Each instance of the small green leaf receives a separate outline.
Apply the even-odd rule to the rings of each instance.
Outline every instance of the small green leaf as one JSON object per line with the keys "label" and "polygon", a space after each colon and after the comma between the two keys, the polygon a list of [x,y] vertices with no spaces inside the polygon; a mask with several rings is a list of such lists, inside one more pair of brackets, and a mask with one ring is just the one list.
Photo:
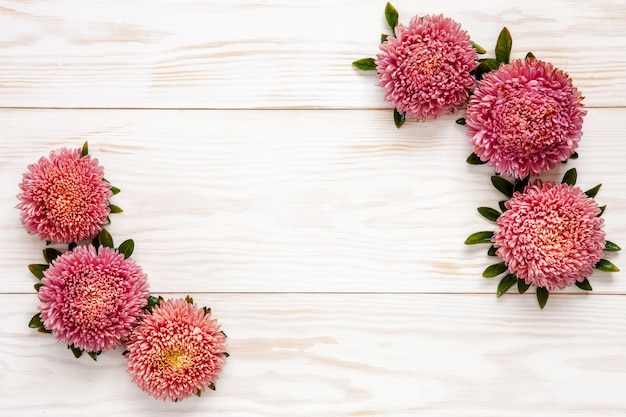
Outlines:
{"label": "small green leaf", "polygon": [[396,108],[394,108],[394,116],[393,114],[394,120],[395,127],[399,129],[405,122],[406,120],[406,112],[401,114],[400,114]]}
{"label": "small green leaf", "polygon": [[605,211],[607,206],[605,205],[599,207],[600,210],[600,214],[599,212],[598,217],[601,217]]}
{"label": "small green leaf", "polygon": [[491,176],[491,180],[494,187],[508,198],[512,198],[514,190],[514,185],[505,179],[500,176],[495,175]]}
{"label": "small green leaf", "polygon": [[160,304],[161,301],[163,301],[163,299],[160,295],[159,297],[149,296],[147,302],[146,309],[151,310],[156,306]]}
{"label": "small green leaf", "polygon": [[61,253],[61,252],[53,248],[47,248],[43,250],[43,256],[45,260],[48,264],[52,263],[52,261],[62,254]]}
{"label": "small green leaf", "polygon": [[455,122],[456,123],[460,125],[466,125],[466,119],[464,118],[458,118],[460,119],[456,119]]}
{"label": "small green leaf", "polygon": [[512,41],[511,34],[505,26],[500,33],[497,41],[495,50],[496,60],[500,63],[508,64],[510,61],[510,55],[512,47]]}
{"label": "small green leaf", "polygon": [[230,354],[227,352],[223,352],[223,354],[226,358],[230,357]]}
{"label": "small green leaf", "polygon": [[31,264],[27,266],[29,270],[36,278],[41,279],[44,277],[44,272],[49,266],[50,265],[38,264]]}
{"label": "small green leaf", "polygon": [[529,177],[527,177],[523,179],[516,179],[514,186],[513,192],[523,192],[527,185],[529,181]]}
{"label": "small green leaf", "polygon": [[98,236],[98,239],[101,246],[109,247],[110,248],[114,248],[114,244],[113,239],[111,235],[106,229],[102,229]]}
{"label": "small green leaf", "polygon": [[472,41],[470,41],[477,54],[484,54],[487,52],[485,48],[484,48],[478,44]]}
{"label": "small green leaf", "polygon": [[70,242],[72,243],[69,243],[68,248],[69,251],[73,251],[77,246],[78,245],[74,242]]}
{"label": "small green leaf", "polygon": [[389,35],[385,34],[381,34],[380,42],[381,44],[385,42],[387,39]]}
{"label": "small green leaf", "polygon": [[211,382],[208,387],[211,390],[215,390],[216,388],[215,384],[213,383],[215,382]]}
{"label": "small green leaf", "polygon": [[109,204],[109,208],[111,213],[120,213],[124,211],[119,207],[115,205],[111,204]]}
{"label": "small green leaf", "polygon": [[503,213],[507,211],[508,210],[505,204],[506,204],[507,201],[499,201],[498,203],[499,207]]}
{"label": "small green leaf", "polygon": [[575,168],[572,168],[566,172],[562,180],[561,184],[575,185],[577,180],[577,172]]}
{"label": "small green leaf", "polygon": [[518,279],[517,285],[518,287],[518,292],[521,294],[523,294],[530,288],[531,284],[527,284],[524,279]]}
{"label": "small green leaf", "polygon": [[97,361],[97,357],[103,352],[101,351],[97,351],[99,352],[87,352],[88,355],[95,361]]}
{"label": "small green leaf", "polygon": [[362,58],[364,59],[360,59],[353,62],[352,65],[358,69],[363,71],[367,71],[376,70],[375,58]]}
{"label": "small green leaf", "polygon": [[38,283],[34,284],[34,288],[38,293],[40,289],[43,285],[43,283]]}
{"label": "small green leaf", "polygon": [[193,298],[188,295],[186,295],[185,300],[188,304],[194,304]]}
{"label": "small green leaf", "polygon": [[536,59],[535,55],[531,52],[530,51],[526,54],[525,59],[528,60],[534,60]]}
{"label": "small green leaf", "polygon": [[129,258],[132,254],[134,250],[134,242],[132,239],[128,239],[123,242],[119,245],[118,251],[123,254],[125,259]]}
{"label": "small green leaf", "polygon": [[500,215],[501,213],[498,211],[489,207],[478,207],[478,211],[482,216],[491,221],[496,221]]}
{"label": "small green leaf", "polygon": [[110,189],[112,193],[112,195],[116,195],[116,194],[120,193],[121,190],[118,187],[112,186],[111,185]]}
{"label": "small green leaf", "polygon": [[467,157],[466,162],[471,165],[481,165],[486,163],[486,161],[482,161],[474,152]]}
{"label": "small green leaf", "polygon": [[397,26],[398,22],[399,15],[397,9],[392,5],[388,2],[386,5],[385,10],[385,17],[388,24],[394,33],[395,33],[395,27]]}
{"label": "small green leaf", "polygon": [[467,245],[487,243],[491,243],[491,237],[493,236],[493,232],[491,231],[480,231],[482,232],[477,232],[472,234],[466,239],[464,243]]}
{"label": "small green leaf", "polygon": [[504,262],[502,262],[488,266],[483,272],[482,275],[485,278],[492,278],[499,275],[503,273],[507,270],[507,267]]}
{"label": "small green leaf", "polygon": [[605,259],[600,259],[593,268],[606,272],[618,272],[621,270],[611,262]]}
{"label": "small green leaf", "polygon": [[475,75],[478,80],[482,79],[484,74],[498,69],[500,65],[498,61],[492,58],[488,58],[483,60],[482,59],[475,71]]}
{"label": "small green leaf", "polygon": [[81,158],[87,155],[88,153],[88,143],[89,142],[85,141],[82,147],[81,152]]}
{"label": "small green leaf", "polygon": [[586,278],[581,282],[575,282],[575,285],[579,288],[586,291],[592,291],[592,288],[587,278]]}
{"label": "small green leaf", "polygon": [[537,287],[536,296],[537,296],[538,304],[542,310],[545,306],[547,302],[549,296],[549,292],[546,288],[542,287]]}
{"label": "small green leaf", "polygon": [[491,246],[488,251],[487,254],[489,256],[496,256],[497,249],[493,246]]}
{"label": "small green leaf", "polygon": [[603,184],[599,184],[585,192],[585,194],[591,198],[593,198],[596,196],[600,189],[602,185]]}
{"label": "small green leaf", "polygon": [[607,240],[605,243],[605,247],[604,250],[612,252],[621,250],[621,247],[613,242]]}
{"label": "small green leaf", "polygon": [[30,327],[28,328],[32,328],[36,329],[44,327],[43,323],[41,320],[41,318],[40,313],[38,313],[32,317],[28,325]]}
{"label": "small green leaf", "polygon": [[579,156],[577,152],[573,152],[570,156],[569,158],[572,159],[578,159]]}
{"label": "small green leaf", "polygon": [[497,289],[497,297],[501,297],[503,295],[518,282],[518,281],[517,277],[513,274],[507,274],[500,282]]}
{"label": "small green leaf", "polygon": [[83,350],[76,347],[72,344],[73,345],[68,345],[68,349],[70,349],[76,358],[80,358],[82,355],[84,351]]}

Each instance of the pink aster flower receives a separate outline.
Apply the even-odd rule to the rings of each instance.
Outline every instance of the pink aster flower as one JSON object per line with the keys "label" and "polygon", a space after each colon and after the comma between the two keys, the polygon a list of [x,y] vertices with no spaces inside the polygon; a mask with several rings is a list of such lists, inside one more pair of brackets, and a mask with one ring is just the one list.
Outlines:
{"label": "pink aster flower", "polygon": [[128,337],[142,315],[149,295],[146,276],[138,265],[129,259],[124,259],[124,255],[109,247],[100,247],[97,251],[93,245],[80,246],[57,257],[45,272],[39,292],[41,319],[45,328],[52,331],[53,336],[62,342],[88,352],[106,351],[121,345]]}
{"label": "pink aster flower", "polygon": [[127,354],[128,370],[134,382],[143,390],[157,399],[176,401],[183,399],[195,393],[200,394],[207,387],[212,387],[225,362],[225,336],[216,320],[211,319],[210,312],[197,307],[182,299],[163,301],[153,309],[152,314],[147,314],[133,332],[127,345]]}
{"label": "pink aster flower", "polygon": [[543,183],[538,179],[534,184],[528,185],[523,193],[515,193],[511,199],[505,203],[507,210],[498,218],[496,223],[499,228],[494,232],[492,239],[497,250],[496,254],[504,261],[509,270],[527,283],[546,288],[550,291],[557,288],[562,289],[576,282],[581,282],[592,273],[593,268],[602,257],[605,246],[605,234],[600,229],[604,222],[599,216],[600,210],[595,200],[589,197],[578,187],[550,182]]}
{"label": "pink aster flower", "polygon": [[471,73],[477,66],[477,55],[466,32],[462,30],[460,24],[439,14],[435,16],[427,15],[422,17],[415,16],[406,27],[400,24],[395,27],[395,37],[389,36],[380,47],[381,52],[377,55],[376,64],[380,86],[385,89],[385,100],[389,101],[401,114],[405,112],[407,117],[421,120],[451,112],[461,106],[468,97],[468,93],[475,86],[475,78]]}
{"label": "pink aster flower", "polygon": [[583,116],[587,113],[582,107],[582,95],[574,86],[566,73],[553,67],[551,64],[534,59],[526,59],[525,61],[517,60],[507,65],[501,65],[498,70],[487,73],[478,84],[469,101],[465,117],[467,133],[474,148],[474,153],[482,160],[495,167],[496,172],[506,174],[516,178],[523,178],[550,170],[561,162],[567,160],[574,152],[582,135]]}
{"label": "pink aster flower", "polygon": [[102,225],[106,224],[110,212],[108,199],[112,194],[110,185],[103,180],[103,169],[96,160],[87,155],[81,157],[81,150],[62,148],[51,152],[49,158],[43,157],[36,163],[29,165],[28,172],[24,174],[22,183],[19,185],[22,191],[18,196],[20,202],[16,207],[21,210],[21,220],[28,233],[38,234],[41,239],[53,242],[64,243],[78,242],[92,238],[100,232]]}

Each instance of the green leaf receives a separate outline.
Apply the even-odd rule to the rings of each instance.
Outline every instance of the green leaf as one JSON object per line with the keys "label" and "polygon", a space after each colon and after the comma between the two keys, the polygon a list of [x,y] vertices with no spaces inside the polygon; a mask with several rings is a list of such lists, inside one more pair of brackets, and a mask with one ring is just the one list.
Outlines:
{"label": "green leaf", "polygon": [[98,239],[101,246],[109,247],[110,248],[114,248],[114,244],[113,239],[111,235],[106,229],[102,229],[98,236]]}
{"label": "green leaf", "polygon": [[31,264],[27,266],[29,270],[36,278],[41,279],[44,277],[44,272],[49,266],[50,265],[38,264]]}
{"label": "green leaf", "polygon": [[45,260],[48,264],[52,263],[52,261],[62,254],[61,252],[53,248],[47,248],[43,250],[43,256]]}
{"label": "green leaf", "polygon": [[491,246],[488,251],[487,254],[489,256],[496,256],[496,253],[497,249],[493,246]]}
{"label": "green leaf", "polygon": [[111,204],[109,204],[109,208],[111,213],[119,213],[123,212],[123,209],[115,205]]}
{"label": "green leaf", "polygon": [[112,193],[112,195],[116,195],[117,194],[121,191],[118,187],[112,186],[111,185],[110,189]]}
{"label": "green leaf", "polygon": [[32,317],[28,325],[30,327],[28,328],[32,328],[36,329],[44,327],[43,323],[41,320],[41,318],[40,313],[38,313]]}
{"label": "green leaf", "polygon": [[118,251],[123,254],[125,259],[129,258],[132,254],[134,250],[134,242],[132,239],[128,239],[123,242],[119,245]]}
{"label": "green leaf", "polygon": [[80,358],[82,355],[84,351],[83,350],[76,347],[72,344],[73,345],[68,345],[68,349],[70,349],[76,358]]}
{"label": "green leaf", "polygon": [[498,203],[499,207],[503,213],[507,211],[508,210],[505,204],[507,202],[505,201],[499,201]]}
{"label": "green leaf", "polygon": [[485,278],[492,278],[499,275],[503,273],[507,270],[507,268],[504,262],[499,263],[488,266],[483,272],[482,275]]}
{"label": "green leaf", "polygon": [[535,55],[531,52],[530,51],[526,54],[525,59],[528,60],[534,60],[536,59]]}
{"label": "green leaf", "polygon": [[406,112],[401,114],[400,114],[396,108],[394,108],[394,116],[393,114],[394,120],[395,127],[399,129],[405,122],[406,120]]}
{"label": "green leaf", "polygon": [[395,33],[395,27],[397,26],[398,22],[399,15],[397,9],[392,5],[388,2],[386,5],[385,10],[385,17],[388,24],[394,33]]}
{"label": "green leaf", "polygon": [[575,285],[579,288],[586,291],[592,291],[592,288],[587,278],[586,278],[581,282],[575,282]]}
{"label": "green leaf", "polygon": [[472,45],[472,46],[476,51],[477,54],[484,54],[487,52],[485,48],[484,48],[478,44],[472,41],[470,41]]}
{"label": "green leaf", "polygon": [[87,352],[88,355],[95,361],[97,361],[97,357],[103,352],[101,351],[97,351],[99,352]]}
{"label": "green leaf", "polygon": [[187,295],[186,294],[185,300],[188,304],[192,304],[193,305],[194,303],[193,298],[191,296]]}
{"label": "green leaf", "polygon": [[353,62],[352,65],[358,69],[363,71],[367,71],[376,70],[375,58],[362,58],[364,59],[360,59]]}
{"label": "green leaf", "polygon": [[577,172],[575,168],[572,168],[566,172],[562,180],[561,184],[575,185],[577,180]]}
{"label": "green leaf", "polygon": [[494,187],[508,198],[512,198],[514,190],[514,185],[505,179],[500,176],[495,175],[491,176],[491,180]]}
{"label": "green leaf", "polygon": [[151,310],[156,306],[160,304],[163,299],[161,296],[157,297],[151,296],[149,296],[147,302],[146,309]]}
{"label": "green leaf", "polygon": [[471,153],[466,160],[467,163],[471,165],[481,165],[486,163],[486,161],[482,161],[475,153]]}
{"label": "green leaf", "polygon": [[77,246],[78,245],[74,242],[70,242],[72,243],[69,243],[68,248],[69,251],[73,251]]}
{"label": "green leaf", "polygon": [[586,191],[585,194],[591,198],[593,198],[596,196],[600,189],[602,185],[603,184],[599,184],[594,187]]}
{"label": "green leaf", "polygon": [[34,284],[34,288],[38,293],[40,289],[43,285],[42,283],[41,283],[38,283]]}
{"label": "green leaf", "polygon": [[478,80],[482,79],[484,74],[498,69],[500,64],[496,59],[490,58],[482,60],[478,66],[475,71],[475,75]]}
{"label": "green leaf", "polygon": [[599,207],[600,210],[600,214],[599,212],[598,217],[601,217],[605,211],[607,206],[605,205]]}
{"label": "green leaf", "polygon": [[87,155],[88,153],[88,143],[89,142],[85,141],[82,147],[81,152],[81,158]]}
{"label": "green leaf", "polygon": [[527,185],[529,181],[529,177],[527,177],[523,179],[516,179],[514,186],[513,192],[523,192]]}
{"label": "green leaf", "polygon": [[460,119],[456,119],[455,122],[456,123],[460,125],[466,125],[466,119],[464,118],[458,118]]}
{"label": "green leaf", "polygon": [[500,63],[508,64],[510,61],[510,55],[512,47],[512,41],[511,34],[505,26],[500,33],[497,41],[495,50],[496,60]]}
{"label": "green leaf", "polygon": [[385,34],[381,34],[380,42],[381,44],[385,42],[387,39],[389,35]]}
{"label": "green leaf", "polygon": [[466,239],[464,243],[467,245],[487,243],[491,243],[491,236],[492,238],[494,232],[490,231],[480,231],[482,232],[477,232],[472,234]]}
{"label": "green leaf", "polygon": [[503,295],[518,282],[518,281],[517,277],[513,274],[507,274],[500,282],[498,285],[497,292],[497,297],[501,297]]}
{"label": "green leaf", "polygon": [[524,294],[530,287],[531,284],[527,284],[524,279],[518,279],[517,285],[518,287],[518,291],[520,294]]}
{"label": "green leaf", "polygon": [[498,211],[489,207],[478,207],[478,211],[482,216],[491,221],[496,221],[500,215],[501,213]]}
{"label": "green leaf", "polygon": [[593,268],[606,272],[618,272],[621,270],[611,262],[605,259],[600,259]]}
{"label": "green leaf", "polygon": [[577,152],[573,152],[570,156],[569,158],[572,159],[578,159],[579,156]]}
{"label": "green leaf", "polygon": [[540,307],[542,310],[545,306],[547,302],[549,296],[549,292],[546,288],[542,287],[537,287],[536,295]]}
{"label": "green leaf", "polygon": [[607,240],[605,243],[605,247],[604,250],[612,252],[621,250],[621,247],[613,242]]}

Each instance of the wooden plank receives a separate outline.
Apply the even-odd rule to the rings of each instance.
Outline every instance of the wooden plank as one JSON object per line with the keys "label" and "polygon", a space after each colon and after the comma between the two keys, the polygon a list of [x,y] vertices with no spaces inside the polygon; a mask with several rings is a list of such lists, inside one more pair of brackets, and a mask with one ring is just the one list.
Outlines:
{"label": "wooden plank", "polygon": [[[38,415],[73,415],[75,409],[83,415],[149,416],[159,414],[242,416],[411,416],[421,414],[432,416],[518,416],[619,415],[626,407],[622,389],[626,381],[624,318],[626,314],[625,296],[576,297],[564,295],[554,296],[543,312],[519,296],[500,301],[486,295],[317,295],[275,294],[257,295],[193,294],[197,304],[210,304],[228,336],[230,357],[214,392],[173,405],[149,398],[130,382],[122,356],[116,351],[101,356],[96,363],[86,357],[76,360],[62,344],[25,326],[36,307],[35,295],[0,295],[0,353],[2,414],[16,417]],[[572,308],[572,297],[582,301]]]}
{"label": "wooden plank", "polygon": [[[88,139],[92,155],[98,158],[106,169],[107,178],[124,191],[112,200],[126,211],[114,216],[110,230],[118,243],[131,236],[136,241],[135,259],[148,271],[153,291],[272,292],[452,292],[495,293],[497,281],[479,278],[483,269],[495,260],[485,255],[486,248],[466,247],[462,242],[471,232],[495,229],[475,211],[477,206],[496,206],[501,195],[490,186],[490,168],[469,166],[464,162],[471,149],[460,126],[450,117],[395,129],[389,111],[172,111],[5,110],[0,113],[0,135],[4,143],[0,158],[0,215],[3,292],[32,292],[33,279],[25,265],[40,262],[41,241],[23,231],[15,205],[18,185],[27,165],[58,146],[78,147]],[[605,230],[610,240],[626,245],[626,199],[623,192],[626,152],[620,124],[626,117],[625,109],[589,109],[579,159],[557,169],[545,178],[559,179],[570,166],[579,169],[579,185],[586,189],[603,182],[598,201],[608,205]],[[622,274],[595,273],[591,280],[595,293],[625,293],[626,283]],[[624,266],[620,253],[611,255],[616,264]]]}
{"label": "wooden plank", "polygon": [[[380,33],[388,30],[383,17],[384,2],[355,0],[287,1],[262,2],[249,0],[217,1],[168,0],[160,1],[91,1],[88,6],[75,0],[27,2],[6,1],[0,4],[0,63],[0,107],[195,108],[388,108],[373,74],[362,74],[351,67],[352,60],[377,54]],[[522,58],[528,50],[569,72],[585,96],[588,106],[626,106],[626,8],[622,1],[604,0],[589,2],[568,0],[509,2],[492,0],[475,3],[460,0],[415,2],[399,0],[394,2],[400,12],[400,22],[408,23],[412,15],[442,13],[461,22],[474,40],[491,50],[502,27],[507,25],[514,37],[514,57]]]}

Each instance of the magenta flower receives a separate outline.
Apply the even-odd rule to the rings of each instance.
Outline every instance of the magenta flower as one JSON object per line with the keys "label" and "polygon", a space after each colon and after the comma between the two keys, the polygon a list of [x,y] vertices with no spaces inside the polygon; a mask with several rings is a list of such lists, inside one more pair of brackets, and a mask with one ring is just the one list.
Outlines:
{"label": "magenta flower", "polygon": [[377,55],[376,64],[380,86],[385,89],[385,99],[391,103],[400,114],[406,113],[406,117],[421,120],[451,112],[461,106],[468,97],[469,91],[475,86],[475,78],[471,73],[477,66],[477,55],[466,32],[462,30],[460,24],[439,14],[435,16],[427,15],[422,17],[415,16],[406,27],[400,24],[395,27],[395,37],[390,36],[380,47],[381,52]]}
{"label": "magenta flower", "polygon": [[574,86],[566,73],[555,68],[551,64],[534,59],[526,59],[525,61],[517,60],[510,64],[502,65],[498,70],[487,73],[477,86],[470,98],[465,116],[467,131],[470,141],[474,146],[474,152],[479,158],[495,168],[496,172],[519,178],[523,178],[550,170],[561,162],[567,160],[574,152],[582,135],[583,116],[587,113],[582,107],[582,95]]}
{"label": "magenta flower", "polygon": [[507,210],[496,221],[498,228],[494,233],[492,238],[497,256],[503,259],[510,272],[526,282],[548,290],[561,289],[577,282],[582,282],[592,271],[594,267],[602,257],[605,246],[605,234],[600,229],[604,222],[599,216],[601,211],[594,199],[587,196],[580,188],[570,185],[551,182],[543,183],[538,179],[534,184],[529,184],[522,193],[515,193],[511,199],[505,203]]}
{"label": "magenta flower", "polygon": [[62,342],[88,352],[106,351],[121,345],[128,337],[142,315],[149,295],[146,276],[138,265],[114,249],[100,246],[98,250],[92,245],[80,246],[57,257],[45,272],[39,292],[41,319],[45,328],[52,331],[53,336]]}
{"label": "magenta flower", "polygon": [[197,307],[185,300],[164,300],[152,310],[152,314],[147,314],[133,332],[127,345],[127,368],[134,382],[143,390],[157,399],[173,401],[181,400],[195,393],[199,395],[208,387],[213,388],[213,384],[222,368],[227,354],[225,350],[225,336],[216,320],[211,319],[210,311]]}
{"label": "magenta flower", "polygon": [[21,220],[28,233],[37,234],[43,240],[62,243],[80,242],[94,237],[99,233],[103,225],[107,223],[107,218],[110,212],[108,198],[112,195],[110,183],[103,181],[103,169],[96,160],[87,155],[81,157],[81,150],[62,148],[51,152],[49,158],[43,157],[36,163],[29,165],[28,172],[24,174],[22,183],[19,185],[22,191],[18,196],[20,202],[16,207],[21,210]]}

